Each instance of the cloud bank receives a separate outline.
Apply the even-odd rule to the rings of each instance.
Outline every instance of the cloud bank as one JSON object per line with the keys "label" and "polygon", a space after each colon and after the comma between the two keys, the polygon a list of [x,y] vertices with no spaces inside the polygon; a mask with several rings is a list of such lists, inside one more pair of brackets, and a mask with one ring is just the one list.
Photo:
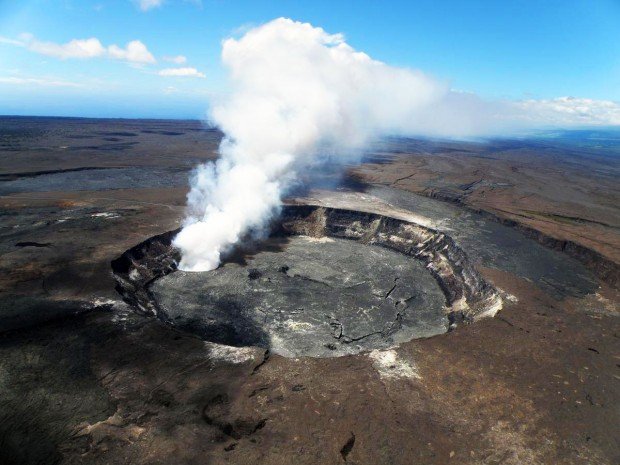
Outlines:
{"label": "cloud bank", "polygon": [[306,169],[325,153],[354,153],[374,138],[388,134],[452,137],[478,137],[559,123],[568,125],[590,123],[618,122],[618,104],[566,98],[545,101],[487,102],[472,94],[451,91],[448,84],[416,70],[392,67],[350,47],[341,34],[330,34],[313,25],[280,18],[248,31],[239,39],[229,39],[223,42],[222,61],[229,72],[232,92],[212,105],[211,119],[224,133],[218,161],[197,167],[188,196],[188,216],[174,243],[182,252],[181,270],[204,271],[218,267],[223,253],[249,234],[258,234],[279,210],[282,195],[295,179],[297,172]]}
{"label": "cloud bank", "polygon": [[520,120],[532,126],[578,127],[583,126],[611,126],[620,125],[620,104],[607,100],[596,100],[584,98],[566,97],[560,97],[555,99],[537,100],[525,100],[513,103]]}

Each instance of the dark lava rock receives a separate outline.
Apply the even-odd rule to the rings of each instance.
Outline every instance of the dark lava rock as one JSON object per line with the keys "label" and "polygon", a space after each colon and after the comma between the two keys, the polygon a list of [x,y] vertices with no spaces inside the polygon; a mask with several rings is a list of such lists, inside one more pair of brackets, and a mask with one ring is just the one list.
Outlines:
{"label": "dark lava rock", "polygon": [[255,280],[261,277],[261,273],[258,269],[252,268],[254,269],[250,269],[248,273],[248,278],[251,280]]}

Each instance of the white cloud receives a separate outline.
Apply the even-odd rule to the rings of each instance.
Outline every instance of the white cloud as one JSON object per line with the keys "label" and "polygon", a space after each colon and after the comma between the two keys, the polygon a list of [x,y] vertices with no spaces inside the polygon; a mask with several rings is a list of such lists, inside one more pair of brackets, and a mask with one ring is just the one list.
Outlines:
{"label": "white cloud", "polygon": [[553,99],[533,100],[533,99],[516,102],[515,105],[519,110],[522,120],[536,124],[556,126],[588,126],[611,125],[620,125],[620,103],[612,101],[570,97],[560,97]]}
{"label": "white cloud", "polygon": [[158,73],[160,76],[175,77],[191,77],[206,78],[205,74],[200,72],[196,68],[188,67],[183,67],[179,68],[168,68],[160,70]]}
{"label": "white cloud", "polygon": [[134,2],[142,11],[146,11],[151,10],[151,9],[161,7],[164,2],[164,0],[134,0]]}
{"label": "white cloud", "polygon": [[23,46],[24,44],[22,41],[8,38],[3,36],[0,36],[0,43],[1,43],[18,46]]}
{"label": "white cloud", "polygon": [[178,64],[183,64],[187,62],[187,58],[185,56],[181,55],[176,55],[178,56],[164,56],[163,59],[164,61],[173,63]]}
{"label": "white cloud", "polygon": [[0,84],[9,84],[22,85],[31,84],[43,86],[62,87],[83,87],[82,85],[77,83],[66,81],[54,79],[44,78],[34,78],[12,77],[0,77]]}
{"label": "white cloud", "polygon": [[43,42],[32,38],[26,42],[26,47],[33,52],[62,59],[66,59],[73,58],[82,59],[98,57],[105,54],[106,50],[98,39],[94,38],[84,39],[74,39],[64,44],[58,44],[51,42]]}
{"label": "white cloud", "polygon": [[[155,8],[159,8],[165,3],[167,3],[167,0],[132,0],[133,3],[141,10],[145,12]],[[202,7],[202,0],[183,0],[187,3],[192,3],[198,7]]]}
{"label": "white cloud", "polygon": [[129,41],[124,48],[115,45],[105,47],[97,38],[93,37],[86,39],[74,39],[66,43],[62,44],[51,42],[40,41],[30,34],[21,34],[18,40],[8,38],[0,36],[0,42],[25,48],[36,53],[61,59],[85,59],[103,57],[125,61],[135,64],[149,64],[156,63],[156,60],[144,44],[138,40]]}
{"label": "white cloud", "polygon": [[108,46],[108,53],[111,58],[127,61],[133,63],[150,64],[156,62],[154,56],[150,53],[145,45],[140,40],[134,40],[129,42],[124,49],[115,45]]}

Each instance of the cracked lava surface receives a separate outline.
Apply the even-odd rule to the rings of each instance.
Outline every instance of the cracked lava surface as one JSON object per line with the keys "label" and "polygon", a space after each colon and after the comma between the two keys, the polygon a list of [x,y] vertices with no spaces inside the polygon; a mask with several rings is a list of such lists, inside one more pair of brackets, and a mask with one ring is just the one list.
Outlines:
{"label": "cracked lava surface", "polygon": [[228,262],[216,270],[202,273],[175,272],[155,281],[152,291],[161,308],[172,321],[193,320],[204,339],[235,345],[252,345],[269,348],[275,353],[286,356],[333,356],[390,346],[418,337],[425,337],[446,332],[449,323],[444,308],[444,296],[439,286],[421,262],[389,249],[365,246],[349,240],[327,238],[317,239],[306,236],[295,236],[284,239],[271,239],[243,264]]}

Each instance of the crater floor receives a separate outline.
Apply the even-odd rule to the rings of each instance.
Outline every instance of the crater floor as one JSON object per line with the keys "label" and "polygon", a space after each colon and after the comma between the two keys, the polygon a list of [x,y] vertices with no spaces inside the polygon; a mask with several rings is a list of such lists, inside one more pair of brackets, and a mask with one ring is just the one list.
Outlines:
{"label": "crater floor", "polygon": [[385,348],[416,338],[425,337],[446,332],[449,322],[444,308],[445,298],[438,284],[421,261],[383,247],[369,246],[350,240],[323,237],[318,239],[305,236],[292,236],[285,238],[271,238],[252,254],[243,258],[247,263],[229,261],[216,270],[201,273],[173,272],[156,281],[150,288],[162,312],[179,327],[188,327],[206,340],[239,346],[260,346],[287,357],[310,356],[319,357],[344,355],[372,349]]}

